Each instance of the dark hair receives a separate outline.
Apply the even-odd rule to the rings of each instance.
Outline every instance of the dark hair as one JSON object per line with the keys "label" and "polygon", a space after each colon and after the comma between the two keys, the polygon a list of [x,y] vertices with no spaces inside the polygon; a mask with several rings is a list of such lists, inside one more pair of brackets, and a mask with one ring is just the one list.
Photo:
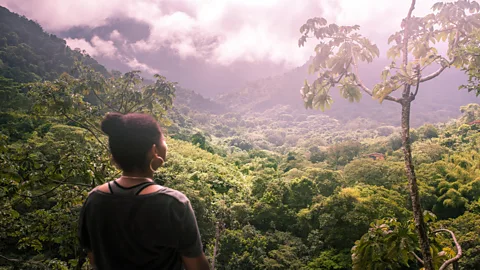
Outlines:
{"label": "dark hair", "polygon": [[124,115],[117,113],[108,113],[105,117],[101,124],[101,130],[109,136],[109,145],[111,153],[115,161],[123,171],[131,172],[135,169],[143,169],[147,166],[149,162],[146,157],[153,144],[158,144],[163,135],[160,127],[156,120],[151,116],[146,114],[134,113]]}

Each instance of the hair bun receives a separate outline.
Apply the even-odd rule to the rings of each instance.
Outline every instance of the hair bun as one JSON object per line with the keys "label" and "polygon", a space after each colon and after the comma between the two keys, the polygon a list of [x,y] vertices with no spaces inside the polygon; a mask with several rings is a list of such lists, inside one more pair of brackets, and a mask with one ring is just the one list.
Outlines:
{"label": "hair bun", "polygon": [[101,124],[101,130],[109,136],[109,137],[113,135],[121,133],[124,126],[124,122],[123,115],[119,113],[108,113],[105,117]]}

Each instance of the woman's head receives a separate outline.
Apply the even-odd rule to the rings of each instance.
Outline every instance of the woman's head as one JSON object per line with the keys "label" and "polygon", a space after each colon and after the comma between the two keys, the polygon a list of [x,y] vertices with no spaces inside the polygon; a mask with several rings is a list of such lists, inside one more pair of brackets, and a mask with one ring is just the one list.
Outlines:
{"label": "woman's head", "polygon": [[109,145],[111,153],[116,164],[125,172],[129,172],[150,170],[150,161],[154,160],[152,167],[154,169],[158,168],[166,157],[167,147],[160,126],[152,116],[144,114],[134,113],[124,115],[117,113],[108,113],[105,117],[101,124],[101,129],[109,136]]}

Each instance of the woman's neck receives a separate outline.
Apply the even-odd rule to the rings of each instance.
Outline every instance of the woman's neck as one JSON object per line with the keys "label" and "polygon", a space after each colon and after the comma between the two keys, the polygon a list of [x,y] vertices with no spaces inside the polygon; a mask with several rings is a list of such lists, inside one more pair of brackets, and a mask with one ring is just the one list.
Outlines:
{"label": "woman's neck", "polygon": [[153,172],[152,172],[146,171],[148,172],[123,172],[122,175],[124,177],[128,179],[128,178],[135,179],[144,179],[146,178],[153,179]]}

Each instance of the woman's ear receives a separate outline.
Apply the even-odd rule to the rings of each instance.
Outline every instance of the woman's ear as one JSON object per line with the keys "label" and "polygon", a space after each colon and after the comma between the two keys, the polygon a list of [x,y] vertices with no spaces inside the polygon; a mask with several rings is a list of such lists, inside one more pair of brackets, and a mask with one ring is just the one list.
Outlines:
{"label": "woman's ear", "polygon": [[156,144],[153,144],[150,151],[151,155],[154,156],[158,155],[157,151],[157,147]]}

